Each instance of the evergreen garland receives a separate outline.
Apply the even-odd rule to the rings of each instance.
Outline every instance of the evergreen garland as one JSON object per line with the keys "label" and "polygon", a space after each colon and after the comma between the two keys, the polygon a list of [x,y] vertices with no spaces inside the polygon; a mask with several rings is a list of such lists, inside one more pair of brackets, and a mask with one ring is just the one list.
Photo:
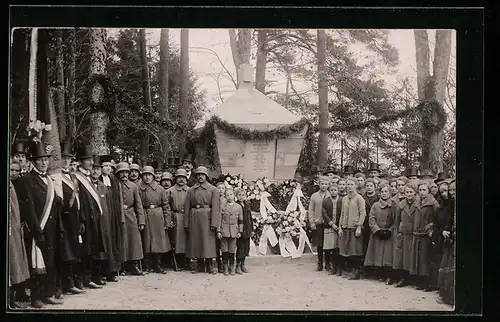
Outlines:
{"label": "evergreen garland", "polygon": [[[199,134],[191,137],[189,145],[194,146],[198,143],[203,143],[206,153],[207,160],[210,164],[214,164],[216,153],[216,141],[214,127],[216,125],[223,131],[228,134],[243,140],[271,140],[275,138],[284,138],[289,136],[293,133],[299,132],[303,130],[305,126],[309,126],[305,136],[304,148],[301,154],[300,160],[305,164],[304,168],[309,168],[309,165],[314,164],[314,152],[315,148],[314,139],[314,133],[319,131],[319,126],[312,126],[310,121],[304,118],[293,124],[279,127],[275,129],[267,131],[251,130],[237,126],[221,119],[217,116],[213,116],[206,123],[204,127]],[[336,125],[325,129],[325,133],[336,132],[348,132],[381,125],[381,124],[394,122],[402,118],[420,113],[423,127],[430,132],[439,132],[444,128],[447,119],[445,110],[441,104],[434,100],[432,101],[424,101],[415,107],[363,122],[347,125]],[[433,120],[434,112],[438,120]]]}

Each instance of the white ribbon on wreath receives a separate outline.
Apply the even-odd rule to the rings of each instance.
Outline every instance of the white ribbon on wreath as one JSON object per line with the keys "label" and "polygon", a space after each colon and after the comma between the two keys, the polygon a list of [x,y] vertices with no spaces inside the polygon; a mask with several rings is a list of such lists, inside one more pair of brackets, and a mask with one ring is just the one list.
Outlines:
{"label": "white ribbon on wreath", "polygon": [[[285,257],[299,258],[303,254],[306,243],[312,253],[312,247],[308,237],[304,229],[300,227],[299,243],[297,248],[290,236],[287,240],[283,237],[279,237],[279,242],[280,250],[282,257],[287,258]],[[295,211],[298,207],[301,214],[299,219],[303,220],[305,219],[306,211],[300,199],[303,195],[300,185],[298,185],[286,209],[286,214]]]}
{"label": "white ribbon on wreath", "polygon": [[[266,255],[267,253],[267,242],[269,241],[273,248],[278,243],[278,239],[274,230],[270,224],[266,224],[262,230],[262,234],[260,238],[258,249],[261,254]],[[272,214],[277,212],[273,205],[272,205],[267,197],[272,196],[266,191],[262,191],[260,198],[260,213],[263,219],[267,219],[269,210]]]}

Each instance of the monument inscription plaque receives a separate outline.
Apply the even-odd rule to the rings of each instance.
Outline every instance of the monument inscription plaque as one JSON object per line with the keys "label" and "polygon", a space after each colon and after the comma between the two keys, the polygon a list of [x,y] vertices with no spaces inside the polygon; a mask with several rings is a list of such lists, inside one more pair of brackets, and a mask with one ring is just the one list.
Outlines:
{"label": "monument inscription plaque", "polygon": [[262,177],[273,178],[275,157],[275,147],[276,143],[275,139],[270,141],[245,141],[245,171],[244,175],[245,179],[253,180]]}

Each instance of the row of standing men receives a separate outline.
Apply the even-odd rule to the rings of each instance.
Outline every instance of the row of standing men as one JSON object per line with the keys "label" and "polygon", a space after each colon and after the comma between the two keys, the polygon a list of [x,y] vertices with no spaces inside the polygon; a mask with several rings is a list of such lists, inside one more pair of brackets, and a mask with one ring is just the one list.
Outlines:
{"label": "row of standing men", "polygon": [[[220,272],[224,271],[221,257],[219,236],[228,220],[222,220],[220,197],[217,189],[208,182],[208,170],[204,167],[199,167],[194,175],[192,157],[184,158],[182,165],[174,174],[166,173],[159,174],[153,167],[121,162],[115,165],[110,155],[93,156],[89,147],[83,147],[74,156],[68,143],[62,145],[62,197],[58,195],[55,183],[47,173],[51,159],[51,149],[41,143],[36,143],[30,153],[24,152],[32,165],[32,170],[12,179],[10,188],[11,208],[9,266],[10,306],[16,308],[25,308],[23,302],[30,301],[33,308],[61,304],[65,294],[81,294],[87,289],[101,288],[109,282],[118,282],[120,274],[144,275],[144,269],[166,274],[165,265],[172,262],[177,270],[190,269],[191,259],[196,259],[198,264],[193,272],[207,271],[212,274],[216,273],[215,258]],[[17,154],[12,163],[18,163],[20,150],[13,149]],[[27,287],[30,291],[29,298],[26,292]]]}

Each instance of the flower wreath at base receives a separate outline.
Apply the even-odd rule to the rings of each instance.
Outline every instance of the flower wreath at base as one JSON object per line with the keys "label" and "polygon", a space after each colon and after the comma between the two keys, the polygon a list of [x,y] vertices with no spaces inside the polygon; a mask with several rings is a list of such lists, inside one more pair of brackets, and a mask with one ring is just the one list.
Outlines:
{"label": "flower wreath at base", "polygon": [[270,244],[272,252],[286,257],[299,258],[304,250],[306,245],[312,250],[309,240],[311,233],[306,211],[303,205],[308,203],[310,196],[303,195],[300,183],[294,180],[288,180],[275,184],[265,177],[251,182],[244,181],[241,175],[234,175],[224,174],[212,180],[214,185],[223,182],[226,187],[238,188],[246,191],[246,198],[250,203],[254,233],[251,239],[251,255],[267,254],[268,243]]}

